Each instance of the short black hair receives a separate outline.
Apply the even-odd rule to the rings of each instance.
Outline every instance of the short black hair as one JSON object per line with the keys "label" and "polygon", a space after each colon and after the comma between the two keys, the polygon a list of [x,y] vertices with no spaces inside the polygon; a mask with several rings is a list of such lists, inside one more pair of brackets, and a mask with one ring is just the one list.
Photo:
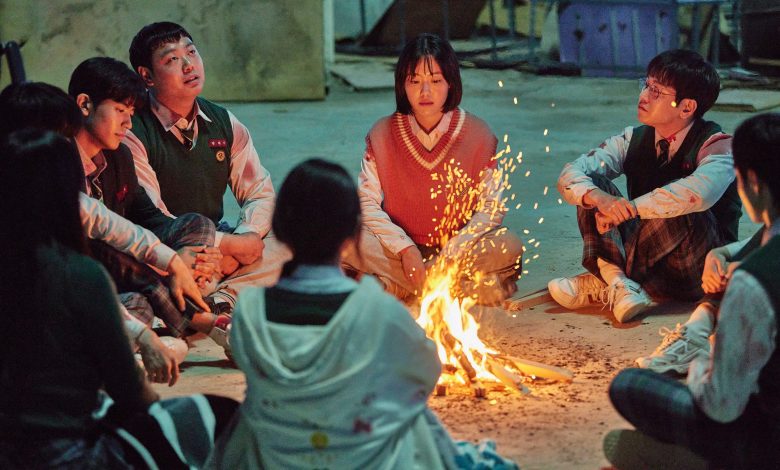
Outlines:
{"label": "short black hair", "polygon": [[448,95],[443,107],[443,112],[448,112],[459,106],[462,98],[462,84],[457,57],[451,45],[445,40],[436,35],[424,32],[408,42],[402,51],[398,59],[395,70],[395,83],[396,111],[403,114],[412,114],[412,108],[405,91],[405,83],[408,77],[414,74],[415,68],[420,60],[424,60],[430,70],[431,59],[435,59],[440,67],[444,78],[449,86]]}
{"label": "short black hair", "polygon": [[647,77],[653,77],[662,85],[674,88],[676,92],[675,100],[679,103],[682,99],[692,99],[696,101],[697,107],[693,117],[700,117],[712,107],[718,97],[720,89],[720,80],[716,69],[699,54],[689,50],[677,49],[663,52],[652,59],[647,68]]}
{"label": "short black hair", "polygon": [[143,107],[146,101],[146,87],[141,77],[130,69],[125,63],[109,57],[94,57],[81,62],[72,73],[67,91],[74,99],[81,93],[88,95],[95,107],[107,99],[139,108]]}
{"label": "short black hair", "polygon": [[69,138],[73,137],[82,127],[82,116],[74,99],[62,90],[50,84],[39,82],[25,82],[8,85],[0,94],[0,139],[14,131],[27,127],[50,130]]}
{"label": "short black hair", "polygon": [[129,50],[130,61],[133,70],[137,72],[140,65],[152,69],[152,56],[154,51],[164,44],[178,42],[182,37],[186,37],[194,42],[193,38],[187,30],[182,26],[172,22],[156,22],[143,27],[135,36],[132,41]]}
{"label": "short black hair", "polygon": [[345,240],[358,236],[361,220],[360,204],[356,184],[344,168],[337,164],[315,157],[297,165],[287,176],[278,193],[272,220],[272,228],[278,240],[288,246],[293,253],[293,264],[327,264],[339,255],[339,250]]}
{"label": "short black hair", "polygon": [[764,113],[745,120],[735,131],[732,144],[734,165],[738,172],[743,176],[747,175],[748,170],[752,170],[762,182],[768,186],[776,207],[780,205],[780,145],[780,113]]}

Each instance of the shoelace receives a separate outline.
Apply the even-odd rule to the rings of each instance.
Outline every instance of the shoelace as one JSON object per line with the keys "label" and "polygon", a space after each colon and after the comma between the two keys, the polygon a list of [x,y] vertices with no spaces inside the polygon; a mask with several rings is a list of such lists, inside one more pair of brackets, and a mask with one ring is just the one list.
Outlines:
{"label": "shoelace", "polygon": [[629,289],[635,293],[639,293],[639,288],[637,286],[620,281],[618,281],[604,288],[606,292],[606,299],[601,301],[605,304],[603,308],[608,308],[609,310],[613,310],[615,303],[619,301],[628,294]]}
{"label": "shoelace", "polygon": [[603,286],[603,282],[596,277],[591,275],[592,276],[579,276],[574,278],[576,291],[580,293],[588,295],[595,294],[594,298],[606,306],[606,303],[608,286]]}
{"label": "shoelace", "polygon": [[678,323],[673,331],[666,327],[661,327],[659,330],[659,335],[663,336],[663,339],[660,345],[656,348],[656,352],[660,352],[665,350],[675,342],[680,339],[688,339],[684,335],[685,328]]}

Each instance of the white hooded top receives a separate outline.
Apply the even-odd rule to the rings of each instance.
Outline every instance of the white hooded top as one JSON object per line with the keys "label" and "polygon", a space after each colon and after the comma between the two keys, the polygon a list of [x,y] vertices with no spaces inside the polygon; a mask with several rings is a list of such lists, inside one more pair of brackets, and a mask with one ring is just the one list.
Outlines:
{"label": "white hooded top", "polygon": [[433,469],[454,467],[454,444],[433,413],[428,410],[426,402],[440,374],[441,367],[433,343],[395,298],[385,293],[373,278],[366,275],[326,325],[292,325],[269,322],[265,317],[265,290],[250,288],[241,292],[233,321],[231,343],[236,363],[246,375],[246,397],[231,430],[225,433],[211,457],[210,465],[216,468],[330,468]]}

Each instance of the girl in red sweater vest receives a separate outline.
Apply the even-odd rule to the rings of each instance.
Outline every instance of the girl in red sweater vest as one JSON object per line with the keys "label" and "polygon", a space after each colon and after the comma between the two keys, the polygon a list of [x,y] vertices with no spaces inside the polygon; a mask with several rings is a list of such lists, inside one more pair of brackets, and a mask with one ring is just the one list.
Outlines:
{"label": "girl in red sweater vest", "polygon": [[361,256],[347,255],[344,263],[360,272],[372,273],[383,282],[386,289],[401,298],[420,295],[426,278],[426,269],[440,255],[458,263],[462,277],[459,287],[461,296],[477,296],[478,302],[488,304],[499,302],[515,292],[523,248],[520,239],[501,225],[506,208],[501,203],[503,187],[495,156],[497,140],[485,122],[458,107],[463,94],[457,58],[449,43],[432,34],[421,34],[406,45],[397,62],[395,74],[396,112],[379,120],[367,134],[359,188],[364,221],[360,245]]}

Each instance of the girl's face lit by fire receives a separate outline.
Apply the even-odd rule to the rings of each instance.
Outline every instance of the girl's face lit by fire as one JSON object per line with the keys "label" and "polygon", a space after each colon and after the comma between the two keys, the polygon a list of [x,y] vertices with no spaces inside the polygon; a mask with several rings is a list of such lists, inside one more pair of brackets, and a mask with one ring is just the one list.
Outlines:
{"label": "girl's face lit by fire", "polygon": [[439,63],[432,57],[425,57],[418,60],[413,74],[408,75],[405,84],[405,91],[413,113],[418,122],[424,127],[428,125],[435,125],[443,115],[443,107],[448,97],[449,85],[443,76]]}

